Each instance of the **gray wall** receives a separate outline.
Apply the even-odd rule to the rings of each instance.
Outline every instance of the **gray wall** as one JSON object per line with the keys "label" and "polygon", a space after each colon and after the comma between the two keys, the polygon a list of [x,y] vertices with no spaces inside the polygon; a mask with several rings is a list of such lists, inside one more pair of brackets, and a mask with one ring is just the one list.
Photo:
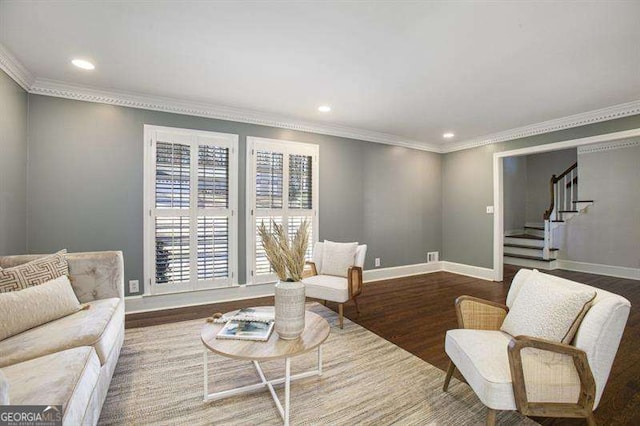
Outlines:
{"label": "gray wall", "polygon": [[521,156],[519,157],[509,157],[504,159],[504,182],[503,186],[504,196],[504,228],[505,232],[510,232],[521,231],[526,221],[527,182],[527,156]]}
{"label": "gray wall", "polygon": [[493,216],[485,213],[485,207],[493,204],[493,191],[492,160],[494,152],[509,150],[631,129],[640,128],[640,115],[609,121],[515,140],[503,143],[488,145],[466,150],[448,153],[443,156],[443,238],[442,243],[444,260],[482,267],[493,268]]}
{"label": "gray wall", "polygon": [[550,195],[549,182],[552,175],[559,175],[577,161],[577,148],[562,150],[530,155],[526,156],[527,166],[526,216],[526,222],[543,223],[543,219],[544,211],[550,207]]}
{"label": "gray wall", "polygon": [[26,210],[27,184],[27,130],[28,100],[27,93],[5,73],[0,70],[0,255],[22,253],[26,251],[27,230],[26,225],[27,214]]}
{"label": "gray wall", "polygon": [[555,237],[560,249],[559,258],[575,261],[635,268],[640,268],[640,192],[637,186],[640,181],[640,145],[621,149],[578,154],[579,168],[579,198],[585,200],[594,200],[594,204],[590,206],[581,214],[572,218],[563,226],[558,228]]}
{"label": "gray wall", "polygon": [[32,252],[50,252],[62,248],[77,251],[118,249],[124,251],[126,279],[143,279],[143,124],[150,124],[231,133],[240,135],[239,242],[239,282],[245,282],[245,208],[245,136],[257,136],[318,144],[320,148],[320,238],[341,241],[356,241],[369,244],[366,269],[372,268],[374,257],[381,257],[385,267],[426,262],[427,251],[441,251],[442,234],[441,189],[441,155],[361,141],[254,125],[33,95],[29,95],[29,183],[28,206],[29,231],[28,250]]}

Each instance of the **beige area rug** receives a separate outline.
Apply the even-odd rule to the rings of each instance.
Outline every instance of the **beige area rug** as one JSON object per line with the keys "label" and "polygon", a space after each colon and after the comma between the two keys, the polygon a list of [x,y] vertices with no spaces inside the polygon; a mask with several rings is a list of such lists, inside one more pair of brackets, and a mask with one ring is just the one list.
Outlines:
{"label": "beige area rug", "polygon": [[[332,326],[330,336],[323,347],[324,374],[291,382],[291,425],[350,425],[359,424],[373,425],[483,424],[487,410],[467,385],[454,379],[447,393],[442,391],[444,372],[345,318],[344,330],[336,327],[337,315],[320,304],[310,304],[308,308],[326,318]],[[106,425],[134,424],[197,425],[213,424],[228,425],[281,425],[282,421],[267,390],[213,402],[203,402],[203,349],[199,332],[205,320],[191,321],[127,330],[121,355],[98,423]],[[251,363],[210,355],[209,372],[216,391],[253,383],[260,381]],[[316,361],[316,352],[292,358],[292,374],[313,369]],[[267,378],[283,377],[284,373],[284,360],[261,363]],[[536,424],[515,412],[502,412],[497,416],[500,424]],[[282,401],[284,392],[281,384],[277,391]]]}

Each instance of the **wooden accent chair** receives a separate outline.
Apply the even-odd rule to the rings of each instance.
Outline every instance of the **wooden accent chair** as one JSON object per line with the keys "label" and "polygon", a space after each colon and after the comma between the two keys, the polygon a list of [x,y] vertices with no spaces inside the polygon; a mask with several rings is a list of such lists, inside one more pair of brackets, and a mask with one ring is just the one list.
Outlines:
{"label": "wooden accent chair", "polygon": [[516,410],[529,416],[585,418],[590,426],[595,424],[593,410],[598,406],[618,348],[630,310],[629,300],[612,293],[556,277],[563,285],[594,289],[598,293],[592,306],[583,319],[571,344],[559,343],[526,336],[513,337],[499,330],[522,285],[533,271],[521,269],[514,278],[504,305],[468,296],[461,296],[455,301],[459,328],[446,333],[445,349],[450,361],[443,388],[446,392],[452,376],[457,368],[488,410],[486,421],[487,425],[495,425],[497,410]]}
{"label": "wooden accent chair", "polygon": [[366,255],[367,245],[358,245],[353,264],[345,273],[346,278],[341,276],[325,275],[319,274],[322,270],[323,242],[317,242],[314,247],[313,254],[313,261],[307,261],[308,268],[302,281],[305,285],[306,296],[326,301],[330,301],[338,303],[339,313],[339,322],[340,328],[343,328],[343,305],[350,300],[354,301],[357,313],[360,313],[356,297],[362,293],[363,281],[362,274]]}

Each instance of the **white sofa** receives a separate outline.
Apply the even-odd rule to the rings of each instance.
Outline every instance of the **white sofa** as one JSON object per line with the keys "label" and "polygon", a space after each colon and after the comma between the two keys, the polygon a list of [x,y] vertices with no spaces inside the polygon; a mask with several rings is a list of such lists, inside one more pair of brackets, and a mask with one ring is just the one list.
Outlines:
{"label": "white sofa", "polygon": [[[73,289],[80,302],[88,304],[89,308],[0,341],[0,383],[0,401],[8,399],[10,404],[23,405],[63,405],[63,425],[93,425],[97,424],[124,339],[124,282],[122,253],[118,251],[107,252],[71,253],[66,255]],[[39,255],[0,256],[0,267],[8,268],[36,259]]]}

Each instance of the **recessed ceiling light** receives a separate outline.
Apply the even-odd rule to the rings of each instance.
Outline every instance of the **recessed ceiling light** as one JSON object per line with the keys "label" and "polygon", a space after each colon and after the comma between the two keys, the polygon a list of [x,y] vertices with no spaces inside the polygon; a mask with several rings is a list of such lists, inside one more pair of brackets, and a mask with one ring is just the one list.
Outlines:
{"label": "recessed ceiling light", "polygon": [[331,107],[327,105],[323,105],[318,107],[318,111],[326,113],[331,111]]}
{"label": "recessed ceiling light", "polygon": [[95,69],[95,65],[90,62],[86,60],[80,59],[72,59],[72,64],[77,67],[86,70],[91,70]]}
{"label": "recessed ceiling light", "polygon": [[443,138],[449,139],[454,137],[455,136],[454,133],[448,132],[443,134]]}

